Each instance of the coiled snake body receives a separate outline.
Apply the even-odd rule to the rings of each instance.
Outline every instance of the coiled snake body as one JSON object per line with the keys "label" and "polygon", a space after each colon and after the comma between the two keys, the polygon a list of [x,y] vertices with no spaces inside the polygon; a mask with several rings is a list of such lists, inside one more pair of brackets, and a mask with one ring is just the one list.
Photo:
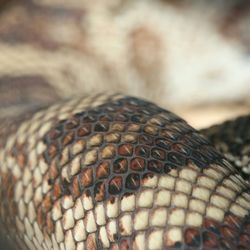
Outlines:
{"label": "coiled snake body", "polygon": [[233,120],[226,121],[219,125],[215,125],[209,128],[201,130],[201,133],[205,135],[209,138],[213,145],[215,145],[218,150],[225,155],[230,162],[237,168],[238,168],[241,174],[246,181],[250,182],[250,115],[244,115],[246,116],[241,116]]}
{"label": "coiled snake body", "polygon": [[0,156],[1,196],[0,215],[5,235],[21,249],[140,249],[249,249],[250,235],[250,193],[249,184],[243,180],[237,169],[212,147],[206,139],[179,117],[151,103],[135,98],[118,95],[101,95],[70,100],[29,115],[23,120],[1,121],[0,136],[1,147]]}

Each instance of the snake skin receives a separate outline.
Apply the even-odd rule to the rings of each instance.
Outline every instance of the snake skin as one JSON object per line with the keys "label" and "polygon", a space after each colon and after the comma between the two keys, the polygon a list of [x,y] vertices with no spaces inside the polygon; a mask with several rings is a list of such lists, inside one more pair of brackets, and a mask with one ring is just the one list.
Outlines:
{"label": "snake skin", "polygon": [[0,207],[0,216],[3,232],[20,249],[63,249],[67,250],[102,249],[249,249],[250,235],[250,193],[249,184],[245,182],[236,169],[219,153],[214,149],[206,139],[179,117],[149,102],[128,96],[114,95],[100,95],[80,98],[57,104],[34,114],[27,114],[26,118],[1,121],[0,130],[0,174],[1,178]]}
{"label": "snake skin", "polygon": [[199,131],[208,137],[211,142],[221,153],[225,155],[230,162],[239,169],[244,179],[250,182],[250,115],[246,115],[237,118],[233,120],[224,122],[224,123],[219,125],[215,125],[209,128]]}

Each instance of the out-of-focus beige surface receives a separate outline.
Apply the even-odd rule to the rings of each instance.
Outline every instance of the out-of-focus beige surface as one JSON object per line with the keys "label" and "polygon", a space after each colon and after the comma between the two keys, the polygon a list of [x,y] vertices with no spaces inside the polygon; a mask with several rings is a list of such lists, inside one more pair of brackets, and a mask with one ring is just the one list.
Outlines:
{"label": "out-of-focus beige surface", "polygon": [[191,1],[177,0],[169,1],[129,0],[95,1],[76,0],[72,1],[60,0],[53,1],[41,0],[31,0],[17,1],[13,0],[1,6],[0,21],[0,116],[23,112],[35,105],[47,105],[59,99],[81,94],[108,91],[116,91],[148,99],[182,116],[197,128],[204,127],[238,115],[250,112],[250,2],[238,0]]}
{"label": "out-of-focus beige surface", "polygon": [[189,122],[189,124],[198,129],[206,128],[207,127],[215,124],[219,124],[226,120],[231,120],[241,115],[249,114],[250,110],[249,106],[233,105],[227,104],[229,105],[209,105],[206,107],[199,107],[189,108],[181,110],[177,110],[176,112],[182,117]]}

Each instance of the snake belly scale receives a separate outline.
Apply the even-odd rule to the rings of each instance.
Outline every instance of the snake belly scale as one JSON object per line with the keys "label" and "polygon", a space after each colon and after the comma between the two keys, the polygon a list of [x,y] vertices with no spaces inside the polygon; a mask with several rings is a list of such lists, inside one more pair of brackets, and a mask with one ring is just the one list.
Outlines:
{"label": "snake belly scale", "polygon": [[227,162],[224,157],[213,148],[206,139],[179,117],[149,102],[132,97],[117,95],[100,95],[73,99],[34,113],[22,119],[2,121],[0,127],[0,174],[1,178],[0,207],[0,215],[4,233],[20,249],[63,249],[68,250],[99,249],[249,249],[250,235],[250,191],[248,183],[244,181],[234,166]]}

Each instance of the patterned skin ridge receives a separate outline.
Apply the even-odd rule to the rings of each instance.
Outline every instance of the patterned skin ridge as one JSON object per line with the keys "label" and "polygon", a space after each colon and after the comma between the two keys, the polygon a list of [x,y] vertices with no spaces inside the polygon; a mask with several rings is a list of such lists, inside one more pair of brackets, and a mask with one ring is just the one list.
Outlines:
{"label": "patterned skin ridge", "polygon": [[101,95],[85,98],[81,98],[58,104],[30,116],[24,121],[11,122],[3,121],[0,127],[0,162],[1,192],[0,217],[7,236],[21,249],[78,249],[224,249],[248,249],[250,240],[250,195],[249,186],[238,173],[209,143],[206,139],[179,117],[149,102],[135,98],[117,95]]}
{"label": "patterned skin ridge", "polygon": [[215,145],[216,149],[225,155],[229,161],[237,167],[241,173],[244,179],[250,182],[250,115],[246,115],[237,118],[237,119],[231,121],[227,121],[219,125],[215,125],[209,128],[201,130],[200,132],[208,137],[212,144]]}

